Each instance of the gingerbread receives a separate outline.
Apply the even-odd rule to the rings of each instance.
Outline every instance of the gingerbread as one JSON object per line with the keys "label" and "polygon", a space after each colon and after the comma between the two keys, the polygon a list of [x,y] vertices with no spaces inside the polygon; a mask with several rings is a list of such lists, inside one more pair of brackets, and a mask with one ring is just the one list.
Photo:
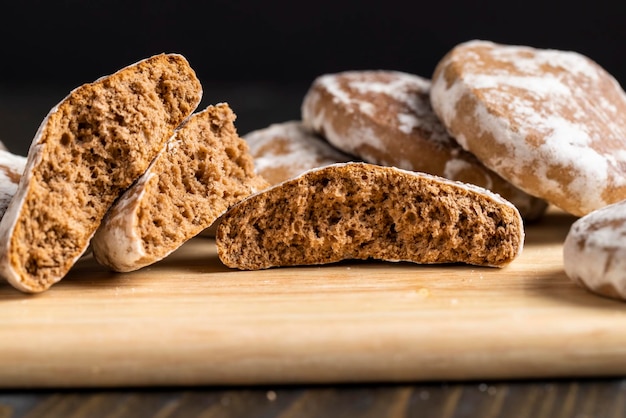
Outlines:
{"label": "gingerbread", "polygon": [[587,56],[574,52],[473,40],[457,45],[442,58],[434,72],[430,97],[433,108],[449,132],[464,149],[474,154],[482,163],[525,192],[543,199],[576,216],[582,216],[602,207],[626,198],[626,115],[626,94],[614,77]]}
{"label": "gingerbread", "polygon": [[569,278],[579,285],[596,294],[617,299],[626,300],[626,201],[620,201],[592,212],[580,218],[573,223],[566,238],[563,249],[563,260],[565,272]]}
{"label": "gingerbread", "polygon": [[348,71],[320,76],[315,79],[304,98],[301,111],[303,123],[326,139],[337,148],[370,163],[423,172],[484,187],[501,195],[516,205],[526,220],[534,220],[540,218],[547,206],[546,202],[522,191],[482,164],[475,156],[461,148],[451,136],[432,109],[429,96],[431,85],[430,80],[408,73],[385,70],[372,71]]}
{"label": "gingerbread", "polygon": [[326,264],[348,259],[376,259],[390,261],[405,261],[424,264],[461,263],[484,266],[503,267],[516,258],[523,249],[524,233],[522,219],[516,207],[498,195],[480,187],[421,173],[366,163],[351,162],[334,164],[312,170],[246,198],[227,211],[217,229],[216,243],[220,260],[228,267],[246,270],[253,270],[284,266]]}
{"label": "gingerbread", "polygon": [[43,292],[62,279],[78,259],[88,248],[90,240],[108,209],[123,191],[131,185],[147,168],[177,127],[195,110],[202,96],[202,89],[195,72],[183,56],[176,54],[160,54],[145,59],[95,81],[79,86],[50,111],[41,124],[30,147],[22,179],[0,223],[0,275],[16,288],[27,293]]}
{"label": "gingerbread", "polygon": [[93,255],[98,262],[118,272],[126,272],[139,269],[159,261],[177,249],[184,243],[210,226],[231,206],[243,198],[268,186],[268,182],[254,172],[254,164],[246,143],[238,134],[234,125],[235,115],[227,103],[219,103],[192,115],[175,133],[144,174],[116,202],[108,212],[92,240]]}

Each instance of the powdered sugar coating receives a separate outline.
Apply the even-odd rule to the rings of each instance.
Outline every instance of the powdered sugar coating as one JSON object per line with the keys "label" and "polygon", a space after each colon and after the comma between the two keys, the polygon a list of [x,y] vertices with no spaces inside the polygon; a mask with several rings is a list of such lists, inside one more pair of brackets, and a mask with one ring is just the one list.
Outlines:
{"label": "powdered sugar coating", "polygon": [[264,177],[269,183],[276,184],[310,169],[334,163],[350,161],[354,158],[336,149],[310,130],[304,127],[300,121],[292,120],[281,123],[276,123],[264,128],[252,131],[242,137],[247,141],[252,156],[253,156],[257,173]]}
{"label": "powdered sugar coating", "polygon": [[487,168],[471,154],[466,151],[449,135],[430,105],[430,80],[411,74],[395,71],[348,71],[320,76],[314,82],[305,96],[302,106],[302,120],[304,125],[327,139],[332,145],[369,163],[396,167],[406,170],[419,171],[491,189],[515,204],[526,220],[540,217],[546,207],[545,202],[521,191]]}
{"label": "powdered sugar coating", "polygon": [[563,251],[564,270],[570,279],[593,292],[602,295],[626,300],[626,201],[621,201],[590,213],[574,222],[565,240]]}
{"label": "powdered sugar coating", "polygon": [[142,239],[138,230],[138,219],[134,216],[129,216],[137,211],[146,192],[147,186],[150,182],[158,181],[158,176],[150,170],[154,164],[154,160],[148,169],[126,193],[122,194],[115,206],[115,211],[110,211],[106,233],[102,239],[98,239],[98,235],[101,231],[96,232],[96,239],[91,242],[97,246],[98,252],[104,254],[111,260],[115,260],[122,269],[131,269],[147,255]]}
{"label": "powdered sugar coating", "polygon": [[26,157],[14,154],[1,148],[0,150],[0,219],[2,218],[10,201],[16,193],[18,184],[26,165]]}
{"label": "powdered sugar coating", "polygon": [[626,120],[622,116],[626,111],[626,95],[615,79],[590,59],[575,52],[536,49],[531,47],[500,45],[483,41],[471,41],[455,47],[439,64],[435,72],[431,94],[432,107],[463,148],[475,154],[483,163],[526,192],[545,199],[571,213],[580,216],[626,197]]}
{"label": "powdered sugar coating", "polygon": [[[433,112],[428,101],[428,94],[430,87],[430,81],[419,76],[397,71],[349,71],[333,74],[325,74],[318,77],[313,84],[332,95],[334,103],[342,105],[350,112],[359,112],[374,119],[381,118],[392,129],[396,129],[408,135],[419,129],[421,135],[447,146],[454,142],[446,132],[444,127]],[[384,148],[386,143],[364,127],[361,132],[338,139],[332,133],[327,136],[329,141],[349,153],[353,153],[365,144],[373,148]],[[316,115],[312,114],[310,106],[303,105],[303,119],[307,125],[317,130],[324,125],[324,130],[329,128],[323,123],[326,116],[322,113]],[[380,106],[381,101],[389,106]]]}

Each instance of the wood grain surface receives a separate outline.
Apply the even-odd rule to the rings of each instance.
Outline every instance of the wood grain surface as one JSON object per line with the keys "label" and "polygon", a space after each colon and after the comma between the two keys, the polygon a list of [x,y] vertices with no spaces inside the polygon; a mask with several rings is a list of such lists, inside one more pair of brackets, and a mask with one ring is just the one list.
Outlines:
{"label": "wood grain surface", "polygon": [[614,379],[573,381],[551,380],[522,382],[485,382],[373,385],[297,386],[276,386],[197,388],[81,390],[12,392],[0,394],[0,418],[118,418],[122,417],[143,418],[229,418],[233,417],[268,418],[332,418],[336,417],[393,418],[427,417],[448,418],[620,418],[626,416],[626,383],[622,380]]}
{"label": "wood grain surface", "polygon": [[212,238],[195,238],[161,263],[133,273],[115,274],[108,271],[88,257],[79,262],[65,279],[40,295],[24,295],[2,282],[0,288],[0,386],[6,388],[113,387],[362,383],[416,382],[612,376],[626,373],[626,304],[594,295],[574,285],[563,273],[561,244],[574,218],[553,209],[541,222],[526,227],[526,245],[521,256],[505,269],[481,268],[460,265],[422,266],[406,263],[346,262],[333,265],[275,269],[252,272],[230,270],[219,263]]}

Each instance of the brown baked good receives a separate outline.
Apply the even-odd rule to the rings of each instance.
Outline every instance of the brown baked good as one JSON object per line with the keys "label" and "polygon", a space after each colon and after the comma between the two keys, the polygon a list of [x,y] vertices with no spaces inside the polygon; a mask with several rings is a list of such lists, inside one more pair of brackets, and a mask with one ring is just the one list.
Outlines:
{"label": "brown baked good", "polygon": [[42,292],[63,278],[75,262],[88,247],[91,238],[105,213],[117,197],[143,173],[178,125],[194,111],[201,99],[202,89],[199,81],[186,59],[179,54],[160,54],[145,59],[90,83],[79,86],[50,111],[42,123],[31,145],[23,178],[0,224],[0,274],[16,288],[25,292]]}
{"label": "brown baked good", "polygon": [[316,78],[305,95],[301,110],[303,123],[326,139],[337,148],[371,163],[423,172],[477,185],[494,191],[513,203],[520,211],[525,220],[536,220],[546,211],[546,202],[522,191],[486,167],[471,154],[462,149],[449,134],[431,107],[429,95],[431,84],[430,80],[408,73],[384,70],[348,71],[320,76]]}
{"label": "brown baked good", "polygon": [[431,99],[433,108],[449,131],[464,148],[474,154],[487,166],[527,193],[537,196],[578,217],[626,198],[626,94],[615,79],[594,61],[578,53],[474,40],[457,45],[439,62],[434,72]]}
{"label": "brown baked good", "polygon": [[[307,128],[299,121],[293,120],[275,124],[249,132],[243,136],[249,147],[250,153],[253,157],[256,172],[272,185],[276,184],[298,175],[307,170],[339,162],[348,162],[355,158],[334,148],[323,139]],[[204,237],[214,238],[219,220],[199,234]]]}
{"label": "brown baked good", "polygon": [[250,194],[269,186],[262,177],[255,174],[253,160],[249,153],[247,143],[238,136],[234,123],[235,115],[227,103],[221,103],[194,114],[181,126],[138,181],[120,197],[108,212],[92,240],[93,255],[98,262],[118,272],[133,271],[161,260],[209,226],[232,205]]}
{"label": "brown baked good", "polygon": [[271,184],[276,184],[300,174],[311,169],[328,165],[335,163],[352,161],[356,158],[346,154],[336,149],[324,139],[303,125],[301,121],[293,120],[284,122],[272,124],[266,127],[252,131],[243,136],[249,146],[251,155],[255,158],[255,170]]}
{"label": "brown baked good", "polygon": [[26,163],[26,157],[14,154],[5,149],[0,149],[0,219],[3,217],[10,201],[15,194],[20,179],[23,173]]}
{"label": "brown baked good", "polygon": [[568,277],[577,284],[596,294],[617,299],[626,300],[626,200],[603,207],[580,218],[573,223],[564,242],[563,255],[564,269]]}
{"label": "brown baked good", "polygon": [[228,267],[246,270],[264,269],[272,267],[331,263],[347,259],[374,259],[420,263],[464,263],[483,266],[502,267],[512,261],[522,250],[524,235],[523,223],[518,210],[510,202],[483,188],[426,174],[370,164],[355,162],[331,165],[312,170],[244,199],[227,211],[218,227],[216,241],[219,259]]}

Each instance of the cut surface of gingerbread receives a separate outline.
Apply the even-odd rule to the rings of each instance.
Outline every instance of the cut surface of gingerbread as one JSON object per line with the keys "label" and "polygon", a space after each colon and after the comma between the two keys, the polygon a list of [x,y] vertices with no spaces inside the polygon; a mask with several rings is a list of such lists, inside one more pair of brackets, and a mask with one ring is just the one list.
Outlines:
{"label": "cut surface of gingerbread", "polygon": [[159,261],[211,225],[229,207],[250,194],[268,186],[262,177],[255,174],[253,160],[243,139],[238,136],[234,125],[235,115],[227,104],[223,103],[205,109],[192,115],[175,133],[147,170],[130,189],[125,192],[108,212],[92,240],[93,254],[98,262],[120,272],[133,271]]}
{"label": "cut surface of gingerbread", "polygon": [[474,154],[487,166],[529,194],[540,197],[570,213],[579,216],[626,198],[626,117],[626,95],[614,77],[589,58],[575,52],[544,49],[474,40],[457,45],[439,62],[434,72],[431,99],[433,108],[449,131],[464,148]]}
{"label": "cut surface of gingerbread", "polygon": [[178,125],[194,111],[201,99],[202,89],[196,74],[184,57],[177,54],[159,54],[123,68],[117,72],[76,88],[47,114],[31,144],[22,180],[0,224],[0,274],[19,290],[32,293],[44,291],[64,277],[72,266],[88,247],[91,238],[106,212],[117,197],[143,173]]}
{"label": "cut surface of gingerbread", "polygon": [[464,263],[476,265],[502,267],[514,260],[522,250],[524,237],[523,223],[517,208],[498,195],[477,186],[452,181],[436,176],[371,164],[355,162],[328,166],[312,170],[249,197],[232,207],[223,217],[218,227],[216,241],[219,257],[226,266],[246,270],[252,270],[283,266],[323,264],[349,259],[373,259],[431,264],[440,263]]}
{"label": "cut surface of gingerbread", "polygon": [[385,70],[349,71],[319,76],[315,79],[304,98],[301,111],[303,123],[326,139],[337,148],[370,163],[423,172],[481,186],[501,195],[516,205],[525,219],[532,220],[539,218],[544,212],[547,206],[545,202],[522,191],[485,166],[471,154],[458,145],[448,132],[432,109],[429,96],[431,85],[430,80],[408,73]]}

